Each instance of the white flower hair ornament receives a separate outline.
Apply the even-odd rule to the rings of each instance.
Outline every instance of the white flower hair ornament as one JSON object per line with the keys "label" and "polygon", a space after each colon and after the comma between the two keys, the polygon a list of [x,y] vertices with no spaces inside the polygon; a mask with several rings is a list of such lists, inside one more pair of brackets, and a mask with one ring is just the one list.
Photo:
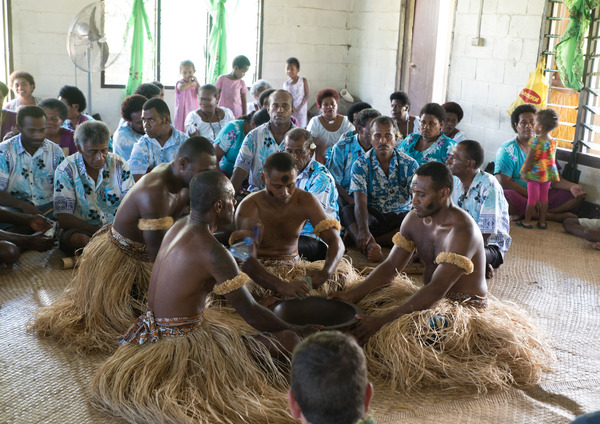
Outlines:
{"label": "white flower hair ornament", "polygon": [[315,143],[314,142],[310,144],[309,148],[312,150],[316,149],[316,147],[317,147]]}

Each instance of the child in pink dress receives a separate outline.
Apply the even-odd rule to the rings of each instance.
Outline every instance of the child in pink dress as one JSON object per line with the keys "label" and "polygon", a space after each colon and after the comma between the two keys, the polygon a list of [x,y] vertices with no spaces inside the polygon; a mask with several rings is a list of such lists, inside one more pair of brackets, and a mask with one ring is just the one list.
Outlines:
{"label": "child in pink dress", "polygon": [[529,229],[533,228],[530,222],[536,211],[536,204],[539,198],[540,205],[537,229],[547,229],[546,219],[548,208],[548,193],[551,182],[560,180],[555,158],[557,143],[550,135],[551,131],[557,127],[559,121],[557,113],[551,109],[545,109],[537,112],[535,117],[534,130],[537,135],[529,141],[529,152],[521,171],[521,178],[527,182],[527,189],[528,197],[524,220],[515,222],[518,226]]}
{"label": "child in pink dress", "polygon": [[309,92],[307,79],[297,75],[300,69],[300,65],[298,59],[292,57],[287,59],[286,72],[289,78],[283,85],[283,89],[289,92],[293,98],[293,105],[294,111],[292,116],[295,117],[299,127],[306,128],[307,122],[307,104]]}
{"label": "child in pink dress", "polygon": [[237,119],[247,114],[246,94],[248,90],[246,84],[242,79],[250,66],[250,60],[246,57],[241,55],[234,58],[232,66],[234,67],[230,74],[219,76],[215,84],[220,91],[220,99],[218,105],[220,107],[225,107],[231,110]]}
{"label": "child in pink dress", "polygon": [[182,79],[177,82],[175,88],[175,110],[173,122],[174,128],[182,132],[185,132],[185,119],[189,113],[198,109],[199,108],[198,95],[199,84],[194,76],[195,72],[195,67],[192,61],[188,60],[183,60],[180,65],[180,74],[182,75]]}

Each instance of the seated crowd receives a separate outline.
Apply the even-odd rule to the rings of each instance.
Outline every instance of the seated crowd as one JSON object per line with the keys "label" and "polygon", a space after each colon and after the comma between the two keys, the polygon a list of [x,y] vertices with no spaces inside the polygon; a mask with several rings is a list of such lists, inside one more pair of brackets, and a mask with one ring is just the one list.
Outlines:
{"label": "seated crowd", "polygon": [[[483,171],[484,149],[456,128],[464,114],[458,103],[428,103],[413,117],[407,93],[391,94],[391,118],[362,102],[350,107],[346,116],[338,113],[340,94],[334,89],[319,90],[316,99],[321,115],[306,119],[307,81],[298,77],[299,61],[288,59],[288,90],[274,89],[261,80],[250,91],[255,100],[235,114],[222,102],[223,84],[198,86],[191,61],[182,62],[179,90],[193,89],[187,95],[197,95],[197,108],[174,120],[157,84],[143,84],[121,103],[121,121],[112,135],[106,124],[85,114],[86,99],[77,87],[63,86],[56,99],[35,99],[33,77],[24,71],[11,74],[11,87],[17,96],[2,113],[2,129],[11,137],[0,143],[0,265],[14,264],[21,249],[49,250],[56,239],[64,253],[80,255],[74,276],[59,301],[38,311],[29,328],[40,336],[52,337],[80,355],[96,352],[112,355],[101,367],[91,385],[94,406],[132,422],[237,422],[289,422],[288,399],[292,416],[305,422],[373,422],[365,416],[373,391],[366,374],[399,392],[418,391],[429,385],[472,388],[478,391],[536,384],[550,363],[550,348],[531,318],[519,308],[488,299],[487,281],[502,264],[510,246],[510,219],[526,216],[529,186],[522,174],[539,123],[534,106],[519,106],[510,119],[517,136],[503,144],[496,154],[494,176]],[[359,344],[338,333],[319,333],[299,342],[320,327],[290,325],[267,308],[280,299],[301,298],[316,294],[357,304],[364,312],[352,333]],[[581,186],[561,178],[551,182],[546,216],[542,204],[540,219],[563,221],[566,231],[599,243],[598,227],[573,215],[586,195]],[[382,262],[363,279],[343,257],[346,244],[353,244],[370,262]],[[423,286],[418,287],[401,273],[411,261],[423,264]],[[238,82],[250,64],[236,57],[229,79]],[[343,387],[323,401],[324,384]],[[291,391],[285,378],[291,365]],[[386,259],[382,247],[392,248]]]}

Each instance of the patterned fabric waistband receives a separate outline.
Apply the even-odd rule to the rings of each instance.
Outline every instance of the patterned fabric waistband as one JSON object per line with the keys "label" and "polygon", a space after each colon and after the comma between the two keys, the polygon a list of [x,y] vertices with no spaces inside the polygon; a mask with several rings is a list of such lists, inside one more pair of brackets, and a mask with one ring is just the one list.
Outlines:
{"label": "patterned fabric waistband", "polygon": [[177,337],[186,335],[202,324],[203,318],[203,313],[192,317],[162,318],[155,318],[153,312],[149,310],[143,315],[138,318],[128,332],[119,338],[119,341],[122,345],[127,344],[143,344],[147,342],[154,343],[158,342],[161,337]]}
{"label": "patterned fabric waistband", "polygon": [[111,224],[107,224],[99,230],[96,234],[97,235],[107,232],[109,241],[127,255],[137,260],[145,262],[152,262],[145,244],[131,240],[117,232]]}
{"label": "patterned fabric waistband", "polygon": [[292,265],[300,261],[301,259],[297,251],[293,253],[286,255],[259,255],[258,260],[265,266],[271,266]]}
{"label": "patterned fabric waistband", "polygon": [[483,297],[476,295],[458,292],[450,291],[445,295],[449,300],[457,302],[465,306],[470,306],[479,309],[484,309],[488,307],[489,303],[487,297]]}

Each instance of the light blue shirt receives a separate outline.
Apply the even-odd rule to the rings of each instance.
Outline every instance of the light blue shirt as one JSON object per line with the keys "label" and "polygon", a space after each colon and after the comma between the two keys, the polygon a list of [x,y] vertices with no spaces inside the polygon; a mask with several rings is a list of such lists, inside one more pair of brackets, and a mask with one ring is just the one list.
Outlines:
{"label": "light blue shirt", "polygon": [[456,141],[441,133],[439,138],[434,142],[425,150],[421,152],[415,149],[418,142],[422,135],[418,133],[412,133],[403,140],[398,147],[398,149],[417,161],[419,165],[432,161],[436,161],[445,163],[450,153],[456,144]]}
{"label": "light blue shirt", "polygon": [[365,154],[363,147],[359,143],[357,134],[352,135],[352,131],[345,133],[345,137],[343,138],[334,145],[331,151],[331,155],[327,162],[327,166],[336,183],[343,187],[347,192],[350,187],[352,166],[357,159]]}
{"label": "light blue shirt", "polygon": [[24,148],[21,141],[21,134],[8,140],[0,143],[0,189],[18,199],[31,203],[36,207],[52,203],[54,184],[54,173],[58,166],[64,159],[64,155],[60,146],[46,139],[32,156]]}
{"label": "light blue shirt", "polygon": [[350,194],[357,192],[367,194],[367,205],[373,207],[383,213],[397,213],[409,211],[411,207],[410,183],[418,166],[417,161],[404,153],[394,149],[390,163],[388,176],[384,173],[373,149],[372,149],[363,156],[357,159],[352,166],[352,177],[350,187]]}
{"label": "light blue shirt", "polygon": [[182,143],[189,138],[188,135],[175,129],[171,125],[172,135],[162,147],[156,139],[148,137],[148,135],[143,135],[134,146],[128,163],[130,170],[133,175],[141,175],[145,174],[161,163],[168,163],[174,159]]}
{"label": "light blue shirt", "polygon": [[527,155],[520,147],[515,136],[514,138],[503,143],[498,149],[495,157],[494,174],[500,173],[509,177],[524,188],[527,188],[527,183],[521,179],[520,172],[523,165],[526,159]]}
{"label": "light blue shirt", "polygon": [[143,134],[138,133],[135,131],[127,124],[118,127],[113,136],[113,148],[114,153],[122,157],[126,162],[130,159],[133,147],[142,136]]}
{"label": "light blue shirt", "polygon": [[113,222],[117,209],[124,197],[134,184],[134,180],[127,164],[119,155],[108,153],[105,167],[98,173],[97,183],[87,173],[84,160],[80,152],[66,158],[58,167],[55,174],[54,203],[54,215],[63,214],[70,214],[90,224],[99,226]]}

